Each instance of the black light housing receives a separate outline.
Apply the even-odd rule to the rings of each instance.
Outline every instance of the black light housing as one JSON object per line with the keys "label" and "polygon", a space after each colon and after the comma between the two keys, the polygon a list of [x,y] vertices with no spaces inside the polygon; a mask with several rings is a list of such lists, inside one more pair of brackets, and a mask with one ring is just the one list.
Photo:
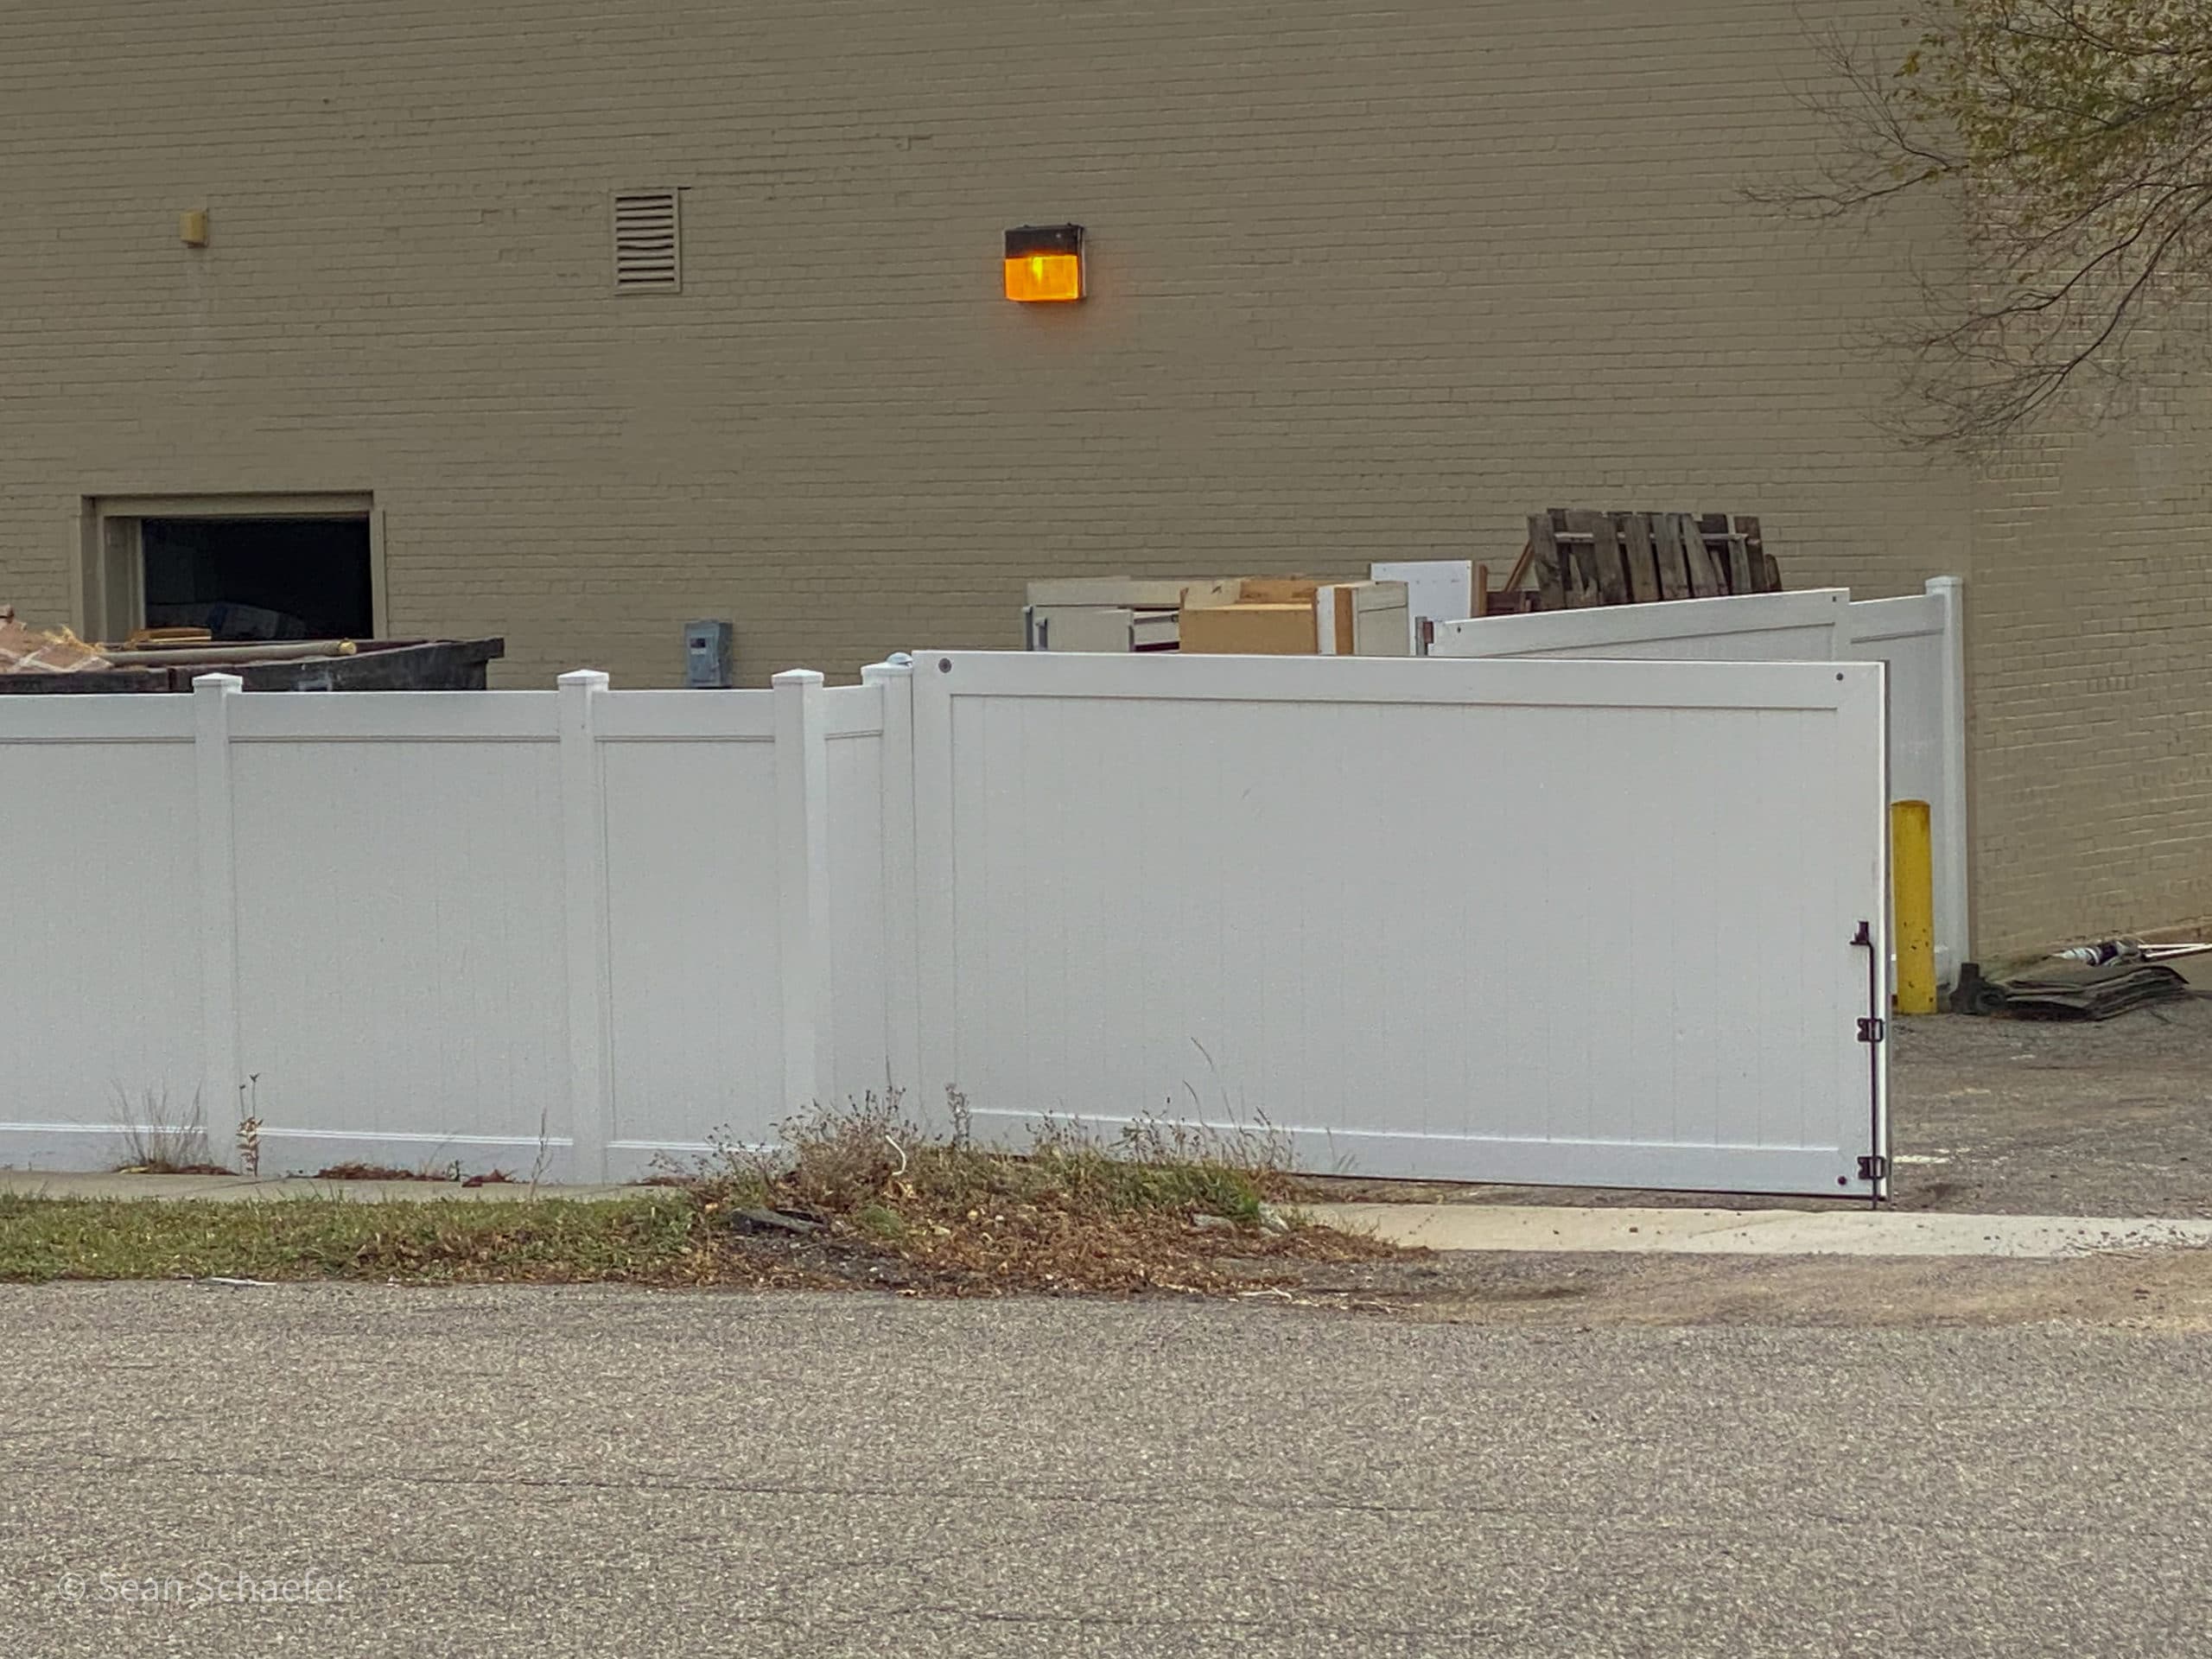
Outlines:
{"label": "black light housing", "polygon": [[1075,224],[1020,226],[1005,232],[1004,289],[1007,299],[1025,303],[1072,302],[1084,298],[1084,226]]}

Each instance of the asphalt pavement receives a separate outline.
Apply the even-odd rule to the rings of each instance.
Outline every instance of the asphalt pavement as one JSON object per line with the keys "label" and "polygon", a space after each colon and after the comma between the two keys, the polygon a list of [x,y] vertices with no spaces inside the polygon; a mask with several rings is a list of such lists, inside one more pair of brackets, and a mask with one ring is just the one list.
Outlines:
{"label": "asphalt pavement", "polygon": [[9,1288],[0,1303],[0,1646],[29,1659],[118,1656],[1171,1655],[2186,1655],[2212,1643],[2212,1340],[2196,1332],[2037,1323],[1992,1329],[1604,1325],[1525,1329],[1255,1303],[902,1300],[885,1296],[130,1285]]}

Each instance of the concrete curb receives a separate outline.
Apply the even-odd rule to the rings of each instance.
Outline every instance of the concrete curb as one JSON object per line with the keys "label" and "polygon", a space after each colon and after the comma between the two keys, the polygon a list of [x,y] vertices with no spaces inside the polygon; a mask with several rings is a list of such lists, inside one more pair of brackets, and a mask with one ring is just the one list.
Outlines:
{"label": "concrete curb", "polygon": [[2117,1250],[2212,1247],[2212,1221],[1933,1213],[1869,1210],[1811,1212],[1783,1210],[1601,1209],[1530,1206],[1350,1205],[1300,1205],[1299,1212],[1326,1224],[1402,1244],[1449,1251],[1669,1253],[1712,1255],[1992,1257],[2056,1260]]}

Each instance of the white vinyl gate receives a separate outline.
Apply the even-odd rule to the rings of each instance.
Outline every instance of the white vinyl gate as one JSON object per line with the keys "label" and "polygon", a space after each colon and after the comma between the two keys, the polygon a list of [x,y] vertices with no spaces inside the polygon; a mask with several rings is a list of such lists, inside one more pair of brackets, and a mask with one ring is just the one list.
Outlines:
{"label": "white vinyl gate", "polygon": [[1861,1040],[1886,942],[1883,671],[1872,664],[1141,658],[952,653],[920,659],[913,681],[920,1062],[925,1093],[959,1089],[979,1129],[1011,1135],[1047,1116],[1111,1126],[1147,1114],[1223,1128],[1270,1125],[1308,1169],[1506,1182],[1868,1195],[1881,1190],[1883,1047]]}

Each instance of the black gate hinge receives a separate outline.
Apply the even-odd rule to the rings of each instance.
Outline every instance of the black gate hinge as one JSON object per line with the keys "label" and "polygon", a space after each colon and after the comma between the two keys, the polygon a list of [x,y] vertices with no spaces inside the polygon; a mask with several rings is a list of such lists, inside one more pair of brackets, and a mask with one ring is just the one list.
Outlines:
{"label": "black gate hinge", "polygon": [[1886,1038],[1886,1022],[1880,1017],[1860,1018],[1857,1022],[1857,1040],[1862,1044],[1877,1045],[1883,1043]]}
{"label": "black gate hinge", "polygon": [[1866,1155],[1859,1157],[1857,1162],[1858,1176],[1861,1181],[1872,1183],[1887,1179],[1890,1173],[1890,1159],[1880,1155]]}

